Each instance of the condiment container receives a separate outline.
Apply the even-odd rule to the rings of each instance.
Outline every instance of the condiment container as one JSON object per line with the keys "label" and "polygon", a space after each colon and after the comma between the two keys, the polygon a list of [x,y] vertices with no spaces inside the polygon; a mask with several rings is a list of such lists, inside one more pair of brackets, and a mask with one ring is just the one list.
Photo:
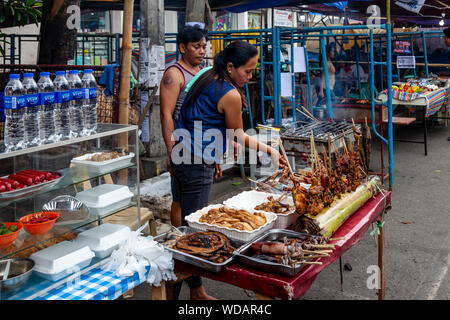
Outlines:
{"label": "condiment container", "polygon": [[39,276],[52,281],[57,281],[82,269],[88,266],[95,255],[93,251],[86,245],[72,241],[64,241],[32,254],[30,257],[35,263],[34,272]]}
{"label": "condiment container", "polygon": [[105,223],[99,226],[80,233],[74,241],[75,242],[86,245],[94,252],[96,257],[102,259],[110,256],[113,251],[118,248],[120,244],[124,242],[129,238],[131,230],[128,226],[121,225],[115,224]]}
{"label": "condiment container", "polygon": [[75,197],[79,200],[83,202],[88,208],[90,213],[95,214],[101,216],[126,206],[130,203],[132,198],[134,195],[127,186],[122,185],[110,184],[103,184],[87,190],[77,193]]}

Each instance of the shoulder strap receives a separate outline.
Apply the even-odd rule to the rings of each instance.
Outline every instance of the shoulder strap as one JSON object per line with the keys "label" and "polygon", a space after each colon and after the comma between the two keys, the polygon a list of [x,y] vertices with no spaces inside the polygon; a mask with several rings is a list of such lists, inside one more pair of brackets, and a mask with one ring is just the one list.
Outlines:
{"label": "shoulder strap", "polygon": [[192,86],[196,81],[199,77],[207,71],[213,68],[212,67],[211,65],[210,67],[206,67],[201,69],[187,85],[186,84],[185,93],[187,94]]}

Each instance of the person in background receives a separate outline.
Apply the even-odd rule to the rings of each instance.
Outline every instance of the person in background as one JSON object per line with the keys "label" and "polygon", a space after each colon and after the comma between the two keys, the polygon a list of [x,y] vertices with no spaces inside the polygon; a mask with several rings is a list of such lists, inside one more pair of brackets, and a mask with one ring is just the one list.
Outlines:
{"label": "person in background", "polygon": [[[172,175],[170,164],[170,158],[172,149],[174,142],[171,138],[172,132],[175,128],[180,113],[180,109],[186,95],[184,91],[186,86],[194,77],[200,69],[206,53],[207,37],[207,31],[195,26],[186,26],[177,34],[177,45],[181,54],[181,59],[167,68],[162,78],[160,85],[160,112],[162,132],[167,151],[167,169],[171,174],[171,189],[173,201],[171,207],[171,224],[176,227],[182,226],[182,222],[180,200],[178,192],[179,189]],[[190,293],[191,299],[213,299],[205,291],[197,277],[189,277],[186,280],[190,288]],[[177,299],[182,282],[179,282],[174,288],[174,295]],[[220,171],[220,166],[215,168]]]}
{"label": "person in background", "polygon": [[[448,51],[448,56],[449,68],[450,66],[450,28],[446,28],[444,31],[445,37],[446,47],[447,45]],[[450,141],[450,137],[448,137],[447,140]]]}
{"label": "person in background", "polygon": [[[331,93],[331,97],[334,97],[335,78],[336,70],[334,65],[332,61],[335,56],[335,50],[334,45],[330,44],[326,46],[326,51],[327,63],[328,73],[329,85]],[[319,98],[319,105],[325,98],[326,89],[325,86],[325,76],[323,71],[320,79],[316,80],[316,88],[317,94]],[[320,55],[320,67],[322,67],[322,58],[321,60],[322,55]]]}

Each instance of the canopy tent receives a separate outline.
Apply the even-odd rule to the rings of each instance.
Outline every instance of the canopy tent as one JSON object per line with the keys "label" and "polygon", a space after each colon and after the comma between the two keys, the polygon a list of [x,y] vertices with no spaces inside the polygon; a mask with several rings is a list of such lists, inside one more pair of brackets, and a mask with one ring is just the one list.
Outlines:
{"label": "canopy tent", "polygon": [[[401,25],[417,25],[438,26],[443,19],[445,27],[450,25],[450,3],[446,4],[447,0],[391,0],[391,21]],[[305,9],[305,5],[299,5],[297,1],[292,0],[284,6],[294,9],[298,9],[303,11],[307,10],[313,12],[321,13],[325,15],[331,15],[342,16],[344,13],[347,18],[359,20],[366,20],[370,15],[367,11],[369,6],[374,5],[378,6],[381,10],[381,23],[386,23],[386,0],[356,0],[344,1],[340,3],[327,4],[322,2],[318,4],[309,4]],[[347,2],[346,8],[342,5]]]}
{"label": "canopy tent", "polygon": [[[210,6],[212,10],[225,10],[237,13],[264,8],[287,8],[302,11],[309,11],[329,15],[342,16],[344,15],[349,18],[360,20],[365,20],[371,15],[367,13],[368,6],[377,5],[381,10],[382,23],[386,23],[386,0],[351,0],[347,1],[325,0],[215,0],[209,0]],[[439,26],[439,22],[444,19],[445,25],[450,25],[450,5],[448,0],[391,0],[391,20],[402,25],[418,25]],[[123,1],[117,0],[82,0],[82,9],[123,10]],[[169,10],[184,11],[186,7],[186,0],[165,0],[165,9]],[[416,7],[416,13],[406,9],[409,6]],[[139,0],[134,3],[135,10],[139,10]]]}
{"label": "canopy tent", "polygon": [[[290,0],[274,0],[270,1],[264,0],[209,0],[209,3],[212,10],[219,10],[226,9],[235,12],[242,12],[250,10],[271,7],[279,7],[287,4],[294,5],[305,5],[323,3],[332,3],[337,1],[335,0],[298,0],[294,1]],[[92,9],[115,10],[123,10],[123,1],[119,0],[81,0],[82,9]],[[165,0],[164,5],[166,10],[184,11],[186,8],[186,0]],[[139,10],[139,1],[136,1],[134,5],[135,10]]]}

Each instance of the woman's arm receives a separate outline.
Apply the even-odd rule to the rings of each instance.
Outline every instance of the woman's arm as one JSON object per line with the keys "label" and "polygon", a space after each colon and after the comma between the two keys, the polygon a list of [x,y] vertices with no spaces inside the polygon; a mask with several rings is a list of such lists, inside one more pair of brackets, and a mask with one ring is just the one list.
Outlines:
{"label": "woman's arm", "polygon": [[[234,130],[234,133],[238,140],[244,142],[245,146],[271,155],[273,160],[275,160],[275,163],[279,163],[280,154],[277,150],[272,147],[265,144],[250,136],[243,131],[242,114],[242,102],[241,97],[237,90],[233,89],[226,94],[219,100],[218,107],[219,112],[224,113],[225,117],[226,128]],[[284,162],[281,160],[282,164]]]}

